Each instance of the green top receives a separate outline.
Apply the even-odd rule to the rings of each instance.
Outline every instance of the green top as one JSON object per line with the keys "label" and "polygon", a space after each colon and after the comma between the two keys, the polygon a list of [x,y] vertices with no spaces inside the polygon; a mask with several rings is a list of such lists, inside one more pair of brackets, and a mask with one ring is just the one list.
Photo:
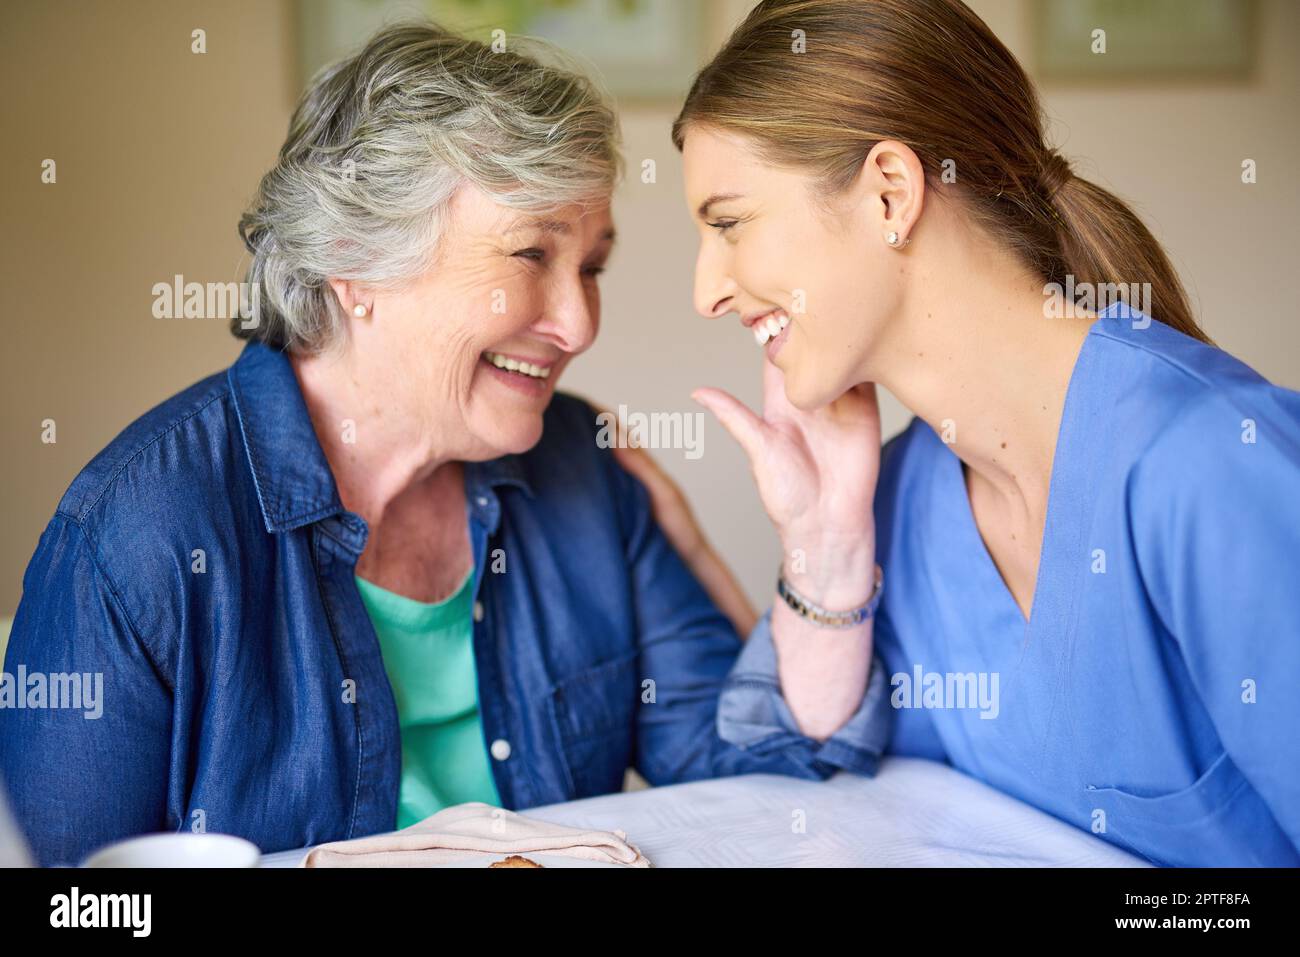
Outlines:
{"label": "green top", "polygon": [[473,569],[455,594],[442,602],[425,603],[396,594],[357,577],[357,585],[380,642],[384,665],[394,692],[399,718],[402,758],[397,829],[405,828],[448,806],[476,800],[500,807],[486,749],[478,706],[472,623]]}

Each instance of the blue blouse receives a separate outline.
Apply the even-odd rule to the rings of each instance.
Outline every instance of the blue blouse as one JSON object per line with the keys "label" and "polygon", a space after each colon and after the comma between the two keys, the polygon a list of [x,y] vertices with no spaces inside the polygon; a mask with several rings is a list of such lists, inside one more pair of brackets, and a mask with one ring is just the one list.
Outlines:
{"label": "blue blouse", "polygon": [[[1058,439],[1032,614],[1027,622],[987,551],[972,517],[960,460],[928,425],[917,419],[884,449],[875,509],[885,590],[875,629],[875,664],[890,676],[890,707],[870,699],[853,721],[865,749],[888,741],[887,753],[932,757],[1156,863],[1172,865],[1298,865],[1300,841],[1300,394],[1272,385],[1238,360],[1120,304],[1102,313],[1085,340],[1070,382]],[[760,706],[723,697],[724,738],[756,747],[789,722],[789,712],[773,698]],[[766,620],[744,650],[731,677],[736,687],[776,674]]]}

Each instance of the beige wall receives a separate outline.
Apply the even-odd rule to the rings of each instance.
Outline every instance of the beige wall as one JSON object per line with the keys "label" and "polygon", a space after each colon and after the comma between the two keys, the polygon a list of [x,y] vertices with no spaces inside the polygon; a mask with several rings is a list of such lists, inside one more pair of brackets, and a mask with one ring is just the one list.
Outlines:
{"label": "beige wall", "polygon": [[[242,249],[234,231],[239,212],[280,144],[294,92],[292,6],[284,0],[211,3],[151,1],[120,4],[52,2],[11,4],[0,41],[4,150],[5,343],[0,369],[3,437],[0,615],[11,614],[19,598],[21,572],[50,513],[77,469],[131,419],[164,397],[232,360],[238,349],[220,321],[163,321],[150,318],[151,286],[177,273],[205,282],[239,279]],[[1175,258],[1210,335],[1277,382],[1300,389],[1300,328],[1285,279],[1294,268],[1300,199],[1291,171],[1300,149],[1300,6],[1288,0],[1262,2],[1259,71],[1251,82],[1138,88],[1043,88],[1059,144],[1086,174],[1135,203]],[[626,112],[624,130],[630,172],[646,157],[658,161],[655,185],[631,175],[615,201],[621,244],[606,280],[603,331],[593,351],[567,373],[565,388],[638,410],[695,411],[687,393],[698,384],[718,385],[756,401],[759,354],[732,321],[706,323],[693,315],[690,291],[696,238],[681,201],[680,163],[667,137],[672,105]],[[690,494],[698,514],[757,602],[766,602],[779,553],[739,452],[718,426],[708,422],[702,459],[690,461],[678,450],[657,453]],[[1021,57],[1027,57],[1029,5],[1021,0],[978,0],[971,4]],[[719,0],[713,42],[747,7],[745,0]],[[1240,161],[1248,156],[1259,163],[1259,184],[1240,184]],[[50,156],[58,161],[58,184],[40,184],[40,162]],[[904,410],[885,400],[886,433],[906,422]],[[207,29],[208,53],[190,54],[190,30]],[[59,442],[43,446],[40,422],[56,419]]]}
{"label": "beige wall", "polygon": [[[151,286],[179,274],[201,282],[238,280],[243,250],[235,229],[243,206],[279,149],[294,95],[290,4],[265,0],[206,3],[183,0],[114,3],[23,0],[6,6],[0,41],[3,187],[4,347],[0,360],[3,535],[0,547],[0,615],[12,615],[20,596],[21,575],[60,496],[79,468],[131,420],[168,395],[233,360],[239,349],[220,320],[153,320]],[[41,162],[48,157],[57,161],[57,183],[41,184]],[[207,54],[191,54],[191,30],[206,29]],[[41,421],[55,419],[57,443],[41,444]]]}

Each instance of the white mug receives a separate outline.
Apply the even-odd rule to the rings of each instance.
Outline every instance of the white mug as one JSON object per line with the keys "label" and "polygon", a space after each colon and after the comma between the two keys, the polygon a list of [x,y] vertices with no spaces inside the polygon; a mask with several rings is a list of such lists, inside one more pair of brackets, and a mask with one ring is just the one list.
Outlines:
{"label": "white mug", "polygon": [[260,860],[260,852],[256,845],[242,838],[229,835],[185,832],[152,834],[123,840],[108,845],[91,854],[81,866],[91,868],[118,868],[122,867],[237,868],[256,867]]}

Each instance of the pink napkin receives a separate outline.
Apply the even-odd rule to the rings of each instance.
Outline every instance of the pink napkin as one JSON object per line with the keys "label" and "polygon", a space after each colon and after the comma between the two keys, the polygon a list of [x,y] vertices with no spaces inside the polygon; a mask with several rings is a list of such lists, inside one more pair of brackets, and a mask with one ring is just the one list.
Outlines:
{"label": "pink napkin", "polygon": [[299,867],[428,867],[482,858],[496,861],[513,854],[541,853],[639,868],[651,867],[649,862],[621,831],[584,830],[529,818],[479,801],[448,807],[403,830],[362,838],[319,845],[302,858]]}

